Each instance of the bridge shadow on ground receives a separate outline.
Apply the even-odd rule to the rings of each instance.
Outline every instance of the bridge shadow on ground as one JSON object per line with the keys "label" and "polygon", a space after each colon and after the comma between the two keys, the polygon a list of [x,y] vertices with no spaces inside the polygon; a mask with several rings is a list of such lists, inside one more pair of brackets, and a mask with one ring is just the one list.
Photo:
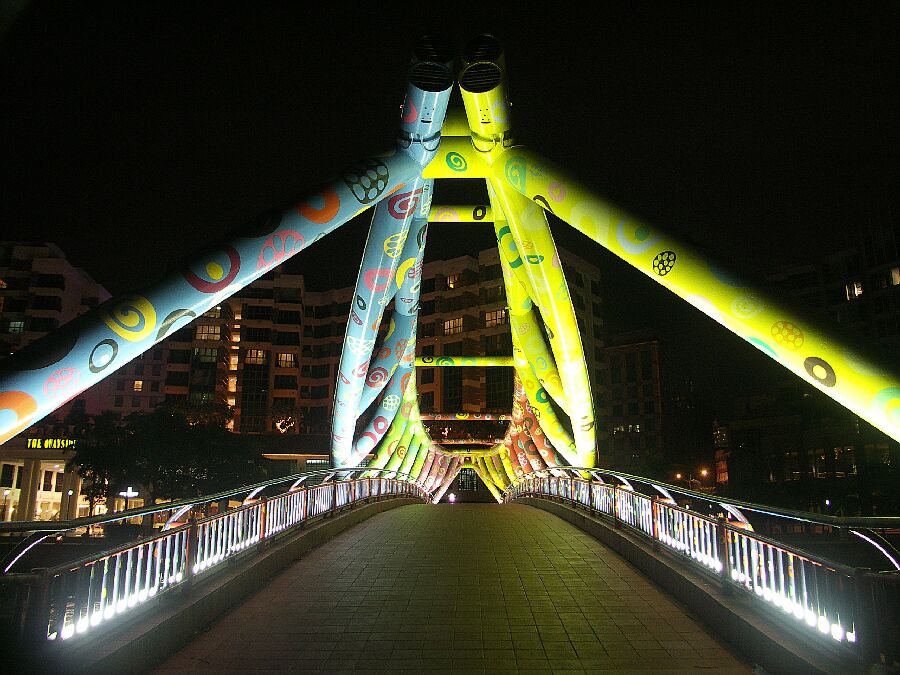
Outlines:
{"label": "bridge shadow on ground", "polygon": [[155,672],[347,672],[481,673],[634,671],[668,673],[687,672],[752,672],[752,668],[719,641],[690,613],[603,544],[556,516],[524,505],[457,504],[453,505],[412,505],[381,513],[309,553],[171,658]]}

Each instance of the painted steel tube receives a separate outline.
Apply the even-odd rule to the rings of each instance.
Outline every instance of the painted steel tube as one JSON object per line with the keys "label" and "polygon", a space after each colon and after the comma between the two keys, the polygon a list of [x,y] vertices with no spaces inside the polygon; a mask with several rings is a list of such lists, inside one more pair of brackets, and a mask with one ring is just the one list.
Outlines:
{"label": "painted steel tube", "polygon": [[[369,465],[374,469],[384,469],[393,455],[396,447],[410,425],[415,423],[409,416],[412,406],[411,396],[415,396],[415,390],[414,377],[411,377],[407,382],[399,411],[393,418],[387,433],[380,441],[375,457]],[[378,473],[367,472],[364,476],[368,478],[377,477]]]}
{"label": "painted steel tube", "polygon": [[428,474],[425,479],[423,487],[428,491],[432,490],[437,482],[442,469],[446,467],[449,457],[445,454],[441,452],[437,452],[434,460]]}
{"label": "painted steel tube", "polygon": [[513,366],[514,362],[511,357],[499,356],[459,356],[455,357],[451,356],[423,356],[416,358],[416,365],[430,367],[506,367]]}
{"label": "painted steel tube", "polygon": [[455,457],[450,459],[446,467],[445,473],[439,479],[439,484],[433,491],[434,496],[432,500],[433,503],[438,503],[457,475],[462,465],[461,458]]}
{"label": "painted steel tube", "polygon": [[403,458],[399,469],[400,473],[410,475],[410,471],[420,451],[424,447],[426,450],[430,443],[430,439],[426,439],[422,429],[417,429],[412,438],[408,447],[406,454]]}
{"label": "painted steel tube", "polygon": [[354,454],[350,466],[356,466],[371,452],[375,451],[389,432],[395,420],[402,400],[400,394],[409,378],[409,370],[397,369],[391,377],[390,381],[372,417],[354,441],[353,450]]}
{"label": "painted steel tube", "polygon": [[[495,193],[501,203],[514,239],[526,263],[522,268],[534,292],[533,301],[538,307],[547,330],[551,350],[563,384],[563,399],[557,400],[571,419],[574,438],[579,456],[578,465],[590,465],[594,462],[596,441],[593,400],[580,332],[570,294],[557,250],[544,213],[540,207],[500,181],[494,180]],[[522,338],[523,347],[528,348],[528,339]],[[537,372],[539,364],[532,362]]]}
{"label": "painted steel tube", "polygon": [[510,483],[514,483],[518,481],[519,478],[514,471],[510,458],[509,447],[504,445],[498,455],[502,463],[507,476],[508,476]]}
{"label": "painted steel tube", "polygon": [[442,421],[478,421],[482,420],[491,421],[507,421],[512,418],[509,414],[487,413],[479,413],[459,412],[457,413],[421,413],[419,417],[423,420]]}
{"label": "painted steel tube", "polygon": [[498,503],[502,503],[501,491],[495,484],[492,478],[488,473],[484,464],[483,461],[477,461],[475,462],[467,463],[462,466],[462,468],[469,468],[475,471],[476,474],[482,481],[497,501]]}
{"label": "painted steel tube", "polygon": [[500,478],[503,488],[504,489],[510,485],[511,480],[505,468],[499,450],[498,452],[490,456],[490,461],[493,463],[495,471]]}
{"label": "painted steel tube", "polygon": [[417,422],[410,421],[394,450],[385,467],[387,469],[391,471],[399,471],[404,459],[409,451],[411,445],[418,436]]}
{"label": "painted steel tube", "polygon": [[[416,257],[400,261],[413,220],[430,209],[431,182],[422,178],[421,173],[402,190],[377,205],[365,249],[354,294],[354,305],[348,320],[344,348],[341,355],[333,408],[331,453],[333,466],[347,466],[353,459],[354,430],[359,415],[363,386],[361,378],[366,378],[384,308],[401,287],[409,269],[416,268]],[[411,68],[407,92],[402,106],[398,144],[423,167],[431,161],[441,142],[441,128],[445,116],[453,81],[447,65],[428,61],[417,61]],[[424,243],[424,228],[416,232],[418,243]]]}
{"label": "painted steel tube", "polygon": [[442,140],[440,148],[428,165],[423,169],[422,176],[429,179],[446,178],[488,178],[492,176],[490,168],[483,160],[481,154],[473,145],[471,137],[448,136]]}
{"label": "painted steel tube", "polygon": [[697,250],[642,222],[592,193],[559,168],[527,148],[515,147],[505,151],[492,166],[494,175],[531,199],[544,203],[559,217],[704,313],[798,376],[895,439],[900,441],[900,380],[895,359],[885,356],[863,356],[859,346],[845,343],[826,328],[769,298],[762,291],[739,279]]}
{"label": "painted steel tube", "polygon": [[497,472],[492,460],[490,456],[482,456],[478,459],[482,462],[487,473],[496,486],[502,490],[504,486],[504,482],[501,477]]}
{"label": "painted steel tube", "polygon": [[[387,203],[382,202],[377,205],[366,244],[347,324],[334,395],[331,456],[333,466],[349,466],[353,457],[354,430],[361,409],[360,404],[365,385],[369,378],[368,370],[384,309],[400,285],[402,276],[398,268],[399,260],[424,182],[415,178]],[[402,202],[404,206],[399,208],[394,205]]]}
{"label": "painted steel tube", "polygon": [[429,216],[429,222],[436,223],[464,223],[493,222],[494,216],[493,210],[490,205],[460,205],[458,206],[433,206],[431,213]]}
{"label": "painted steel tube", "polygon": [[179,271],[139,291],[114,298],[0,362],[0,444],[99,381],[277,265],[301,251],[419,174],[420,165],[409,152],[396,151],[364,160],[344,171],[340,177],[281,211],[271,212],[239,230],[234,237],[189,258]]}
{"label": "painted steel tube", "polygon": [[433,454],[430,441],[424,443],[417,455],[409,471],[410,479],[417,483],[426,463],[430,457],[433,458]]}
{"label": "painted steel tube", "polygon": [[[524,355],[517,335],[513,332],[513,349],[517,359],[516,378],[515,389],[522,387],[535,415],[538,419],[544,432],[551,443],[570,465],[577,466],[574,461],[578,456],[578,452],[571,434],[560,421],[550,400]],[[514,397],[514,411],[517,404],[518,393]]]}
{"label": "painted steel tube", "polygon": [[[394,296],[395,307],[391,317],[388,330],[369,367],[366,379],[366,386],[360,398],[359,409],[360,414],[367,409],[386,385],[398,366],[408,369],[412,367],[412,359],[414,358],[417,314],[427,223],[423,216],[413,220],[410,230],[412,236],[408,236],[400,258],[401,262],[397,274],[403,278]],[[427,204],[422,204],[423,213],[427,216]]]}

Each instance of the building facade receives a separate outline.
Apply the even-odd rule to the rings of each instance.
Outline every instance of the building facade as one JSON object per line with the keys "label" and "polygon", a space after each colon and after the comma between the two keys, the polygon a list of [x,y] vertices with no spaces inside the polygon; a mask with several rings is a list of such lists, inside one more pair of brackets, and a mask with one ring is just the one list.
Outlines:
{"label": "building facade", "polygon": [[[83,270],[72,265],[58,247],[53,243],[0,241],[0,360],[24,347],[108,299],[111,295]],[[64,427],[49,423],[34,425],[0,447],[0,520],[21,520],[71,518],[86,514],[87,503],[80,499],[80,479],[75,471],[66,472],[67,451],[71,450],[73,440],[67,437]],[[88,391],[66,405],[58,414],[63,417],[74,408],[97,414],[103,408],[98,392]]]}
{"label": "building facade", "polygon": [[[896,509],[898,505],[887,497],[900,491],[900,478],[895,468],[900,460],[900,445],[804,383],[786,377],[783,386],[737,398],[731,415],[717,422],[712,432],[716,455],[716,480],[721,489],[749,496],[751,490],[763,490],[758,498],[772,501],[798,499],[796,506],[854,515]],[[852,343],[854,337],[900,354],[900,225],[860,228],[854,245],[821,258],[814,263],[784,268],[768,275],[767,279],[780,293],[844,333],[844,339]]]}
{"label": "building facade", "polygon": [[[297,469],[319,468],[329,462],[331,412],[353,287],[322,291],[306,290],[303,277],[277,268],[174,332],[156,346],[125,365],[91,390],[95,402],[86,413],[109,411],[123,419],[134,413],[148,413],[161,404],[220,404],[234,411],[229,425],[235,433],[259,436],[271,457],[295,460]],[[512,355],[512,343],[498,250],[494,248],[471,255],[424,264],[416,354],[440,356]],[[422,412],[510,412],[513,393],[512,368],[422,368],[416,372]],[[600,269],[568,252],[560,250],[582,338],[596,404],[602,403],[604,362]],[[21,313],[20,290],[30,288],[26,282],[12,280],[10,292],[2,296],[13,310],[2,325],[15,342],[36,333]],[[73,316],[109,296],[86,283]],[[39,274],[50,274],[54,263],[41,263]],[[40,283],[63,285],[55,278],[39,277]],[[46,482],[36,469],[31,481]],[[15,468],[12,483],[22,481]],[[48,484],[56,491],[55,479]],[[62,289],[51,289],[57,296]]]}
{"label": "building facade", "polygon": [[900,348],[900,226],[870,228],[861,232],[855,246],[830,254],[815,263],[785,268],[768,275],[768,279],[781,293],[795,300],[799,306],[807,307],[840,326],[886,346]]}

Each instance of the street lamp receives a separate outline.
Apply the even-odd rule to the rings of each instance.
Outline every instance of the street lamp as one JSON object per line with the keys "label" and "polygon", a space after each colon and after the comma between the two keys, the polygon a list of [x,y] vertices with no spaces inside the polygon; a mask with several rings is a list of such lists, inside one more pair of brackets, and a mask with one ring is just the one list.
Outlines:
{"label": "street lamp", "polygon": [[[693,477],[693,472],[689,472],[687,479],[685,479],[684,474],[678,471],[675,475],[675,479],[678,481],[686,480],[689,489],[693,489],[695,482],[698,490],[702,487],[703,483],[700,479]],[[701,468],[698,473],[703,480],[709,476],[709,470],[705,468]]]}

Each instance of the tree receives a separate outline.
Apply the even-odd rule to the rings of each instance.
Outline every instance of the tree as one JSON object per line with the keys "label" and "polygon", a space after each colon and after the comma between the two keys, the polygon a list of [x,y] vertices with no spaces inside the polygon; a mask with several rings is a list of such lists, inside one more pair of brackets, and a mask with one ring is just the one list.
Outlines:
{"label": "tree", "polygon": [[255,440],[231,433],[227,428],[232,412],[227,406],[207,403],[200,404],[180,403],[172,406],[162,406],[147,414],[134,414],[120,421],[114,413],[107,412],[95,417],[83,441],[77,444],[71,465],[77,465],[79,473],[85,480],[85,493],[92,500],[111,500],[117,490],[126,485],[143,485],[146,503],[152,504],[161,499],[177,499],[199,496],[254,482],[265,474],[263,461]]}
{"label": "tree", "polygon": [[76,442],[74,455],[68,462],[68,469],[76,467],[83,480],[82,493],[87,497],[90,506],[89,513],[93,513],[95,506],[99,503],[112,503],[112,491],[126,476],[129,464],[129,456],[126,429],[122,426],[116,413],[105,410],[101,415],[93,417],[83,431],[83,437]]}

